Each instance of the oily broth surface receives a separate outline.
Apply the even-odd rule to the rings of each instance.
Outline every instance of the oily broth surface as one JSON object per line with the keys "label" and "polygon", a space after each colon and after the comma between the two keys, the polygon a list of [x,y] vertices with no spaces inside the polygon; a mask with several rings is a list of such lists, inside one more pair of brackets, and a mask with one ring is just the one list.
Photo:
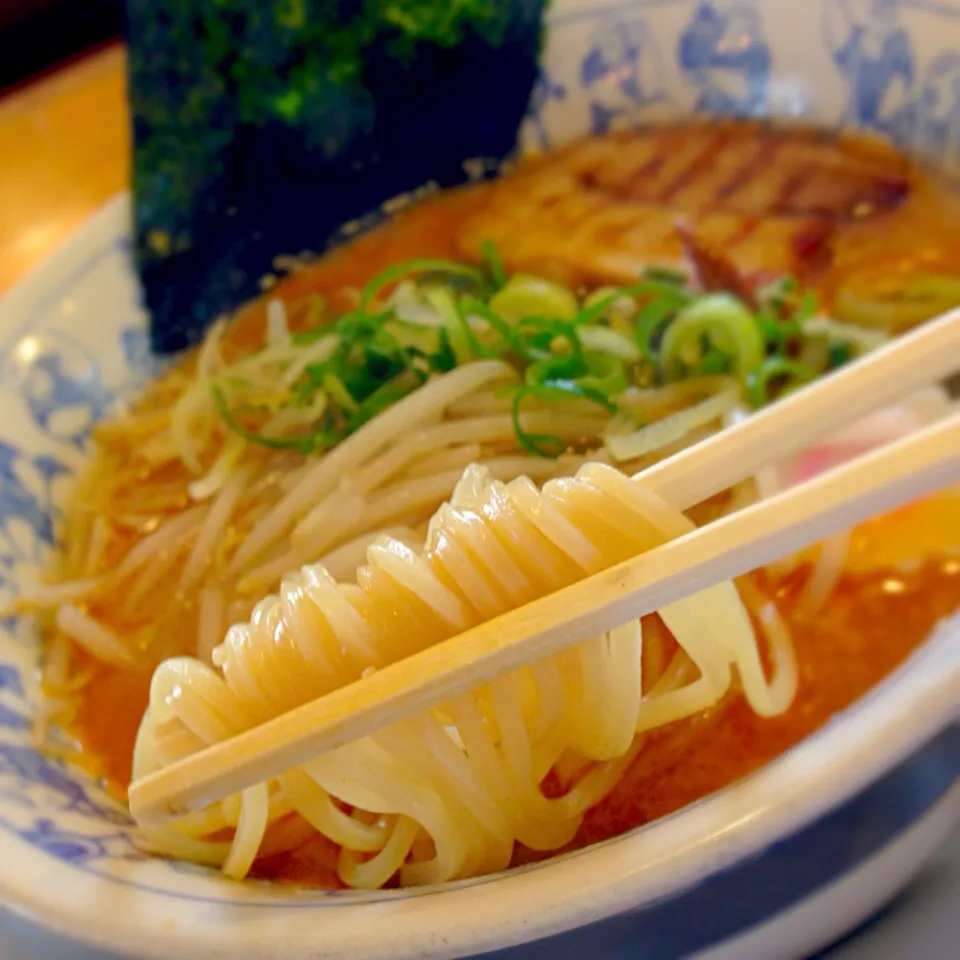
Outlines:
{"label": "oily broth surface", "polygon": [[[521,160],[514,172],[501,179],[443,192],[404,211],[284,279],[271,293],[292,304],[313,293],[325,296],[334,310],[350,307],[361,284],[388,266],[415,257],[437,256],[479,261],[482,242],[496,241],[507,271],[531,271],[572,285],[631,282],[649,265],[683,269],[686,253],[675,231],[678,221],[687,221],[702,244],[724,253],[749,277],[761,280],[792,273],[819,290],[828,309],[839,288],[854,274],[878,271],[904,277],[926,272],[960,275],[960,191],[950,181],[889,147],[855,136],[838,137],[802,128],[771,128],[751,123],[722,123],[660,128],[588,138],[553,153]],[[263,302],[246,307],[233,333],[239,342],[258,342],[262,334]]]}
{"label": "oily broth surface", "polygon": [[[886,573],[844,578],[826,610],[808,619],[797,613],[796,602],[805,578],[802,572],[779,584],[772,584],[764,574],[750,575],[754,586],[776,602],[794,637],[800,669],[800,684],[794,704],[784,716],[764,719],[754,714],[741,696],[728,696],[715,709],[691,719],[679,721],[649,734],[636,760],[611,793],[589,812],[569,849],[577,849],[620,834],[675,811],[755,771],[807,737],[883,679],[924,641],[939,620],[953,612],[960,601],[960,561],[942,558],[909,575]],[[335,873],[336,847],[315,834],[300,849],[259,860],[253,872],[257,876],[308,886],[340,887]],[[545,858],[520,846],[514,855],[514,866]]]}
{"label": "oily broth surface", "polygon": [[[445,193],[421,203],[285,278],[269,293],[286,301],[293,326],[305,322],[309,298],[323,296],[331,313],[354,306],[361,284],[386,267],[419,255],[477,260],[482,240],[495,240],[507,269],[535,272],[574,285],[630,281],[647,265],[680,266],[684,252],[673,230],[679,217],[689,220],[703,243],[722,248],[746,274],[759,279],[793,272],[821,291],[827,306],[850,274],[879,267],[905,275],[926,269],[960,274],[960,196],[943,181],[888,150],[855,140],[835,139],[804,131],[769,131],[750,125],[666,129],[583,141],[555,154],[522,163],[512,177]],[[853,573],[844,579],[824,614],[808,621],[794,607],[804,573],[776,584],[763,574],[752,575],[754,585],[775,601],[793,633],[802,672],[796,705],[783,717],[762,720],[739,697],[730,697],[708,714],[651,733],[633,767],[609,796],[589,813],[573,844],[582,847],[666,814],[751,772],[812,732],[874,685],[907,656],[960,601],[960,580],[949,542],[921,570],[891,574],[899,551],[884,550],[892,531],[879,520],[858,534]],[[78,669],[92,669],[74,725],[84,746],[84,760],[122,795],[128,785],[135,733],[147,701],[150,674],[98,665],[77,652]],[[305,843],[292,854],[260,857],[254,873],[284,881],[335,887],[333,845],[304,833]],[[265,305],[260,300],[243,309],[229,332],[227,349],[239,352],[262,344]],[[945,501],[895,529],[906,550],[925,546],[940,514],[956,516],[956,501]],[[170,652],[192,653],[190,637],[181,637]],[[184,376],[196,360],[188,356],[171,376]],[[300,830],[292,817],[272,830]],[[165,483],[186,485],[186,475],[165,477]],[[533,857],[521,848],[517,863]]]}
{"label": "oily broth surface", "polygon": [[[805,578],[803,573],[776,585],[763,573],[750,575],[754,584],[777,604],[793,635],[800,668],[800,684],[794,705],[784,716],[764,719],[756,716],[739,696],[728,696],[715,710],[694,719],[678,722],[650,734],[637,760],[607,798],[589,812],[572,846],[579,847],[614,836],[674,811],[754,771],[805,738],[879,682],[925,640],[939,620],[951,614],[960,602],[960,561],[942,556],[910,574],[883,572],[845,577],[826,610],[806,619],[796,609],[796,599]],[[147,702],[149,677],[103,668],[90,683],[78,723],[88,752],[99,760],[94,768],[108,777],[116,793],[123,794],[129,782],[133,740]],[[328,841],[311,833],[309,841],[295,852],[259,859],[254,875],[314,886],[340,886],[334,871],[336,848]],[[520,848],[515,862],[529,862],[535,855]]]}

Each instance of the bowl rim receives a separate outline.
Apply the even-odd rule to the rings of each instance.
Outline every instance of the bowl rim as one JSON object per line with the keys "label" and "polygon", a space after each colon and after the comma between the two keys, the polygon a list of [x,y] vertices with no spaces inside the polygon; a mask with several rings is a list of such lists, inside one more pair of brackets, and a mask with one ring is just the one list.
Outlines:
{"label": "bowl rim", "polygon": [[[960,716],[960,616],[941,627],[893,674],[807,739],[750,776],[667,817],[597,845],[526,868],[402,897],[386,895],[352,902],[349,897],[314,900],[297,912],[260,903],[211,905],[112,885],[110,879],[86,880],[72,897],[50,896],[50,891],[63,886],[65,865],[4,832],[0,834],[0,862],[18,867],[0,868],[0,902],[9,910],[79,941],[107,950],[135,951],[138,956],[265,958],[282,942],[286,956],[386,960],[399,954],[436,960],[516,945],[578,927],[676,894],[695,883],[757,853],[779,839],[806,826],[862,790]],[[52,275],[69,276],[93,245],[121,242],[128,236],[131,209],[127,194],[110,202],[0,301],[0,330],[10,337],[23,330],[22,315],[44,300]],[[125,909],[90,911],[89,895],[113,887]],[[323,943],[318,942],[315,911],[323,911]],[[389,941],[382,934],[382,921],[392,925]]]}
{"label": "bowl rim", "polygon": [[[760,853],[775,842],[797,832],[855,796],[960,717],[960,616],[944,623],[897,671],[816,733],[752,775],[669,816],[605,842],[527,868],[425,890],[419,895],[350,902],[349,898],[313,901],[296,911],[260,903],[197,908],[197,902],[114,887],[125,904],[124,910],[91,912],[86,896],[50,898],[50,883],[62,886],[65,865],[5,834],[0,835],[0,862],[15,863],[12,853],[31,856],[39,869],[28,888],[20,882],[25,870],[0,870],[0,902],[14,913],[88,945],[147,958],[177,956],[184,958],[219,957],[264,960],[281,941],[287,958],[391,960],[399,956],[441,960],[509,947],[557,934],[680,894],[687,888]],[[112,884],[105,877],[86,892],[106,895]],[[381,935],[385,923],[391,925],[389,941]],[[318,915],[323,924],[322,943],[317,931]]]}

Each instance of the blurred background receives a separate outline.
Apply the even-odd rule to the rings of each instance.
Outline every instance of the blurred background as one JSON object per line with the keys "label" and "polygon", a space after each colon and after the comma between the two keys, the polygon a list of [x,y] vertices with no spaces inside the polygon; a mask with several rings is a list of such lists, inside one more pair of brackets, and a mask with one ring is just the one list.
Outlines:
{"label": "blurred background", "polygon": [[128,179],[128,128],[125,103],[125,57],[120,41],[123,19],[123,0],[0,0],[0,295],[47,256],[105,201],[126,187]]}
{"label": "blurred background", "polygon": [[117,36],[121,33],[123,0],[0,0],[0,89],[13,86],[61,61]]}

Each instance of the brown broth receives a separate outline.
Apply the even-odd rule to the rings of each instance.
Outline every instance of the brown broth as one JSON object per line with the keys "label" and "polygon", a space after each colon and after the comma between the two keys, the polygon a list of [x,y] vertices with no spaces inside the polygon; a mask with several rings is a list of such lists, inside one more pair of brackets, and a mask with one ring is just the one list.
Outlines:
{"label": "brown broth", "polygon": [[[649,262],[678,267],[682,253],[673,229],[678,216],[688,218],[707,245],[721,245],[739,269],[755,279],[793,272],[831,299],[849,276],[871,269],[901,276],[935,270],[960,276],[960,194],[944,181],[889,150],[855,140],[826,138],[806,131],[771,132],[747,124],[739,127],[691,127],[586,140],[553,155],[523,163],[513,177],[442,194],[405,212],[284,279],[270,294],[286,300],[295,326],[308,297],[322,295],[333,312],[353,305],[359,286],[385,267],[420,255],[477,259],[480,240],[494,238],[509,270],[527,269],[575,284],[630,281]],[[651,733],[631,769],[606,799],[589,812],[573,845],[579,847],[651,821],[746,775],[813,732],[877,683],[922,642],[937,621],[960,605],[960,543],[960,496],[948,496],[860,528],[853,541],[851,571],[820,616],[807,621],[793,608],[798,583],[771,585],[761,573],[753,578],[762,589],[773,591],[793,634],[800,664],[800,686],[795,704],[784,716],[767,720],[754,715],[740,696],[730,695],[715,710]],[[134,739],[148,696],[150,675],[98,666],[84,690],[76,728],[96,770],[122,795],[129,783]],[[304,838],[292,853],[260,857],[254,874],[303,885],[336,886],[336,848],[291,816],[271,828],[266,848],[288,830]],[[244,308],[230,332],[231,347],[242,351],[263,342],[263,300]],[[926,554],[938,557],[907,574],[877,573]],[[129,544],[108,543],[110,555],[123,555]],[[163,404],[162,384],[144,404]],[[534,856],[518,849],[518,864]],[[173,638],[189,652],[190,638]],[[182,470],[169,482],[185,484]]]}
{"label": "brown broth", "polygon": [[[824,725],[834,714],[850,705],[896,668],[923,642],[937,623],[960,607],[960,558],[944,555],[909,573],[885,571],[846,576],[824,610],[809,619],[796,610],[796,597],[805,580],[802,574],[776,585],[763,573],[750,575],[755,586],[775,601],[791,632],[799,663],[799,689],[792,707],[782,717],[762,718],[753,713],[742,697],[731,693],[714,710],[650,733],[637,759],[609,796],[588,813],[570,849],[576,849],[635,828],[674,811],[753,772]],[[118,794],[124,794],[130,779],[130,765],[137,726],[147,701],[149,676],[103,668],[89,684],[78,723],[86,749],[103,761],[97,767]],[[336,847],[324,838],[304,829],[303,841],[291,852],[259,858],[252,875],[300,885],[323,887],[341,887],[335,873]],[[898,517],[888,522],[877,521],[858,530],[861,553],[887,550],[892,535],[911,553],[926,539],[908,541],[912,524]],[[271,828],[271,833],[301,829],[294,816]],[[516,865],[542,858],[520,847],[515,854]],[[923,538],[923,526],[912,528]],[[945,497],[933,502],[943,508]]]}
{"label": "brown broth", "polygon": [[[868,577],[847,577],[832,597],[828,608],[809,620],[797,615],[794,602],[803,577],[773,588],[763,574],[752,575],[758,587],[773,594],[793,636],[799,664],[799,689],[792,707],[781,717],[763,718],[756,715],[741,696],[732,694],[706,714],[674,723],[649,734],[636,760],[611,793],[588,813],[570,848],[576,849],[613,837],[673,812],[752,773],[810,735],[876,685],[924,641],[938,621],[954,612],[960,604],[960,560],[943,558],[909,575],[876,573]],[[252,874],[301,886],[342,887],[335,873],[336,847],[316,834],[294,851],[259,859]],[[514,855],[514,866],[546,858],[520,847]]]}
{"label": "brown broth", "polygon": [[629,772],[602,803],[589,812],[575,843],[579,847],[659,818],[758,769],[825,724],[834,714],[850,705],[897,667],[929,634],[938,621],[954,612],[960,603],[960,561],[944,559],[907,576],[878,574],[845,580],[831,598],[827,608],[808,620],[793,612],[791,590],[784,587],[777,600],[793,634],[800,672],[800,683],[794,703],[782,717],[762,718],[754,714],[742,697],[731,696],[707,715],[678,722],[653,733]]}
{"label": "brown broth", "polygon": [[[323,294],[335,310],[350,305],[352,292],[387,266],[418,256],[442,256],[478,261],[483,241],[496,241],[507,269],[532,271],[574,285],[633,282],[646,265],[684,268],[684,250],[675,231],[678,220],[689,221],[698,240],[729,257],[748,277],[758,281],[791,273],[820,291],[827,306],[853,277],[888,281],[932,272],[960,276],[960,191],[950,181],[888,147],[855,136],[833,137],[802,128],[769,129],[750,123],[697,125],[616,134],[579,141],[554,153],[521,161],[515,173],[499,180],[448,191],[408,209],[281,281],[271,294],[294,304],[308,294]],[[263,304],[257,301],[243,311],[243,322],[235,327],[238,342],[258,341],[262,334]]]}

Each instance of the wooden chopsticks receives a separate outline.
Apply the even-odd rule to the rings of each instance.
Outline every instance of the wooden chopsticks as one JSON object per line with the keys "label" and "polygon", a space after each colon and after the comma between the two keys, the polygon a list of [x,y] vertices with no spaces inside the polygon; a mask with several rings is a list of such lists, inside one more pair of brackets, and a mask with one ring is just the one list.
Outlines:
{"label": "wooden chopsticks", "polygon": [[[204,806],[404,718],[430,708],[575,643],[791,553],[858,522],[960,480],[960,415],[955,413],[924,430],[812,480],[488,622],[133,783],[129,795],[131,812],[142,825],[153,825]],[[811,442],[924,385],[941,380],[960,366],[960,311],[954,311],[735,426],[651,468],[636,478],[682,510],[751,476],[760,467],[803,449]]]}

